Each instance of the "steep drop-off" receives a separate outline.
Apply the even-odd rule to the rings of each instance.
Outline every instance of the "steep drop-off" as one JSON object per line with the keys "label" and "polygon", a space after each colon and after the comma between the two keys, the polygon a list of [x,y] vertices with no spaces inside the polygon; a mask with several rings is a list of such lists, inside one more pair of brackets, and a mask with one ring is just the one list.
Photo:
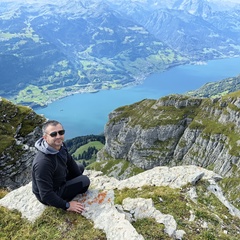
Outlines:
{"label": "steep drop-off", "polygon": [[235,92],[220,98],[211,100],[211,99],[194,98],[178,95],[173,95],[161,98],[158,100],[148,100],[146,99],[131,105],[118,108],[109,115],[109,120],[105,127],[105,132],[106,142],[105,146],[98,154],[98,161],[110,159],[124,159],[143,169],[150,169],[157,166],[170,166],[192,164],[210,169],[224,176],[233,176],[239,171],[240,165],[240,152],[239,148],[240,126],[239,116],[240,112],[240,92]]}

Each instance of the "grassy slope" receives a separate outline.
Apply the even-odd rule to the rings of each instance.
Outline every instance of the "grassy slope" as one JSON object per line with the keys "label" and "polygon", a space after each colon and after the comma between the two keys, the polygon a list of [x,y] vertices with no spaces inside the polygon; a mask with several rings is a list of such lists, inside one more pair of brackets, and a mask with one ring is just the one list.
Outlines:
{"label": "grassy slope", "polygon": [[85,151],[87,151],[89,147],[94,147],[98,150],[102,149],[103,145],[104,146],[101,142],[97,141],[94,141],[90,142],[78,148],[72,155],[75,157],[76,157],[80,154],[81,154]]}
{"label": "grassy slope", "polygon": [[[188,197],[187,192],[190,186],[186,186],[180,189],[173,189],[166,187],[144,187],[141,189],[124,189],[120,191],[115,190],[115,203],[120,205],[124,198],[128,197],[137,198],[135,197],[152,198],[155,206],[158,210],[165,214],[171,214],[177,222],[178,228],[186,231],[185,240],[214,240],[238,240],[239,234],[240,219],[237,219],[230,215],[227,210],[214,195],[210,193],[206,190],[208,183],[203,181],[198,183],[197,188],[198,198],[197,203],[192,202]],[[72,240],[79,239],[83,240],[106,239],[105,234],[101,231],[94,228],[92,223],[80,215],[49,207],[45,211],[43,215],[33,224],[29,224],[27,220],[21,219],[20,214],[16,211],[10,211],[0,206],[0,239],[43,239],[50,240],[64,239]],[[143,235],[145,239],[157,240],[162,239],[171,239],[163,232],[164,226],[158,223],[153,219],[142,219],[132,223],[139,233]],[[194,221],[189,221],[190,215],[190,211],[194,213],[195,217]],[[205,221],[209,228],[202,227]],[[0,196],[3,197],[4,193],[2,190]],[[224,231],[229,233],[225,235]]]}
{"label": "grassy slope", "polygon": [[200,97],[214,98],[223,96],[229,93],[234,92],[240,90],[240,75],[236,77],[227,78],[220,81],[207,83],[197,90],[188,92],[187,95],[191,96]]}

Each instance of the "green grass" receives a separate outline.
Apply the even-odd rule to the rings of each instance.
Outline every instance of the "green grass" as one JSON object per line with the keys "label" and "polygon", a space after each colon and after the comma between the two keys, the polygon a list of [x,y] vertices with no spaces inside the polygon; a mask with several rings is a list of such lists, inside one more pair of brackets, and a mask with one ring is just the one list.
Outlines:
{"label": "green grass", "polygon": [[1,189],[0,187],[0,199],[4,197],[4,196],[8,194],[8,191],[5,189]]}
{"label": "green grass", "polygon": [[65,89],[66,88],[57,88],[52,90],[48,90],[47,88],[52,86],[50,85],[52,84],[46,85],[43,87],[35,86],[30,84],[25,88],[21,90],[18,94],[18,95],[11,99],[15,104],[26,104],[30,105],[33,103],[37,104],[40,106],[44,106],[48,103],[54,101],[54,100],[59,98],[59,96],[63,96],[62,97],[67,95]]}
{"label": "green grass", "polygon": [[94,147],[98,150],[102,149],[104,145],[101,142],[97,141],[92,141],[80,147],[72,154],[73,156],[73,157],[77,158],[79,154],[81,154],[85,151],[87,151],[89,147]]}
{"label": "green grass", "polygon": [[[187,117],[190,118],[194,118],[198,114],[199,108],[198,104],[192,106],[177,108],[174,106],[168,105],[170,106],[164,106],[160,105],[156,107],[156,100],[151,100],[147,99],[130,105],[121,107],[117,109],[118,115],[114,118],[109,121],[109,124],[114,123],[119,121],[123,118],[130,118],[128,123],[130,126],[134,126],[138,125],[145,129],[162,125],[173,125],[178,123]],[[185,96],[179,96],[172,95],[161,99],[164,101],[170,101],[175,100],[184,101],[186,100],[195,102],[195,100]]]}
{"label": "green grass", "polygon": [[27,239],[36,240],[43,240],[41,239],[50,240],[74,240],[78,239],[85,240],[105,240],[106,238],[105,234],[100,230],[94,228],[93,223],[82,216],[78,214],[72,213],[62,210],[51,207],[48,207],[44,212],[40,218],[36,220],[33,224],[29,223],[26,219],[22,219],[20,213],[16,211],[11,211],[4,208],[0,206],[0,239],[3,240]]}
{"label": "green grass", "polygon": [[[135,222],[132,223],[132,224],[135,228],[137,232],[141,232],[141,233],[145,240],[168,240],[173,239],[164,233],[164,228],[165,228],[163,224],[160,224],[155,221],[155,219],[147,218],[143,218],[145,219],[140,219]],[[146,227],[147,226],[149,227]]]}
{"label": "green grass", "polygon": [[236,165],[233,165],[233,172],[232,174],[236,177],[226,177],[220,182],[220,186],[222,187],[224,194],[236,208],[240,209],[240,183],[240,170],[238,170]]}
{"label": "green grass", "polygon": [[121,159],[111,159],[109,160],[98,162],[94,162],[88,166],[87,165],[87,169],[96,170],[94,171],[99,171],[103,172],[104,175],[112,176],[112,173],[117,171],[118,173],[118,175],[114,177],[118,178],[121,177],[124,173],[128,172],[128,175],[123,178],[127,178],[138,174],[139,173],[143,172],[144,170],[132,164],[128,161]]}
{"label": "green grass", "polygon": [[95,147],[98,151],[102,149],[105,146],[99,141],[91,141],[79,147],[72,155],[75,160],[85,165],[86,166],[88,166],[92,164],[96,161],[97,155],[93,153],[90,159],[78,159],[79,155],[81,155],[85,152],[84,151],[87,153],[88,152],[88,148]]}
{"label": "green grass", "polygon": [[[146,186],[140,189],[131,189],[115,190],[115,203],[120,205],[125,197],[137,198],[135,197],[152,198],[156,209],[165,214],[171,214],[177,222],[178,229],[183,229],[186,233],[183,239],[188,240],[204,240],[208,239],[225,240],[238,240],[238,235],[240,220],[230,215],[227,210],[215,196],[207,191],[208,183],[203,181],[197,185],[198,199],[197,203],[192,202],[185,193],[190,189],[186,186],[180,189],[172,189],[168,187],[154,187]],[[144,235],[147,239],[168,239],[166,235],[162,235],[163,226],[157,223],[152,219],[142,219],[133,224],[139,229],[138,232]],[[190,209],[195,214],[195,220],[191,222],[189,221],[190,215]],[[201,228],[201,226],[204,221],[208,224],[208,229]],[[229,233],[226,235],[222,230],[225,230]],[[153,230],[149,232],[149,228]],[[159,233],[159,238],[157,236]]]}
{"label": "green grass", "polygon": [[[192,202],[188,197],[187,193],[189,190],[190,184],[180,189],[174,189],[167,187],[146,186],[136,189],[130,189],[126,188],[121,190],[114,190],[115,194],[114,204],[121,204],[126,197],[135,198],[139,197],[153,200],[154,206],[159,211],[164,214],[169,214],[173,216],[177,223],[177,229],[186,231],[183,240],[239,240],[239,234],[240,219],[233,217],[217,198],[211,193],[207,189],[209,183],[206,181],[200,181],[196,186],[196,190],[198,195],[197,202]],[[51,240],[68,239],[73,240],[77,239],[86,240],[106,240],[106,235],[101,230],[95,229],[93,223],[82,216],[77,214],[50,207],[46,209],[41,217],[36,220],[32,225],[26,219],[22,219],[20,213],[16,211],[10,211],[0,206],[0,239],[6,240],[11,239],[42,239]],[[132,223],[138,233],[143,235],[144,239],[153,240],[157,240],[161,239],[166,240],[170,239],[164,232],[164,225],[156,222],[153,218],[144,218]],[[189,221],[190,215],[191,210],[196,218],[192,221]],[[7,193],[5,190],[0,190],[0,197],[2,197]],[[207,224],[208,228],[202,228],[204,222]],[[229,234],[224,234],[225,230]]]}

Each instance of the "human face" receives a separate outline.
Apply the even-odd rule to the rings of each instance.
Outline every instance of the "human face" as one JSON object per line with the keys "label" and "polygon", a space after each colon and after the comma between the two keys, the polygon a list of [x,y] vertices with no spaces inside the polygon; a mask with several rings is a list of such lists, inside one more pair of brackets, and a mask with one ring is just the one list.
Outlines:
{"label": "human face", "polygon": [[[63,128],[61,124],[57,124],[56,126],[50,125],[46,128],[45,133],[43,137],[50,146],[57,150],[59,150],[61,147],[64,140],[64,134],[62,135],[61,136],[58,132],[62,130],[63,130]],[[53,137],[50,135],[48,135],[54,132],[57,132],[57,136]]]}

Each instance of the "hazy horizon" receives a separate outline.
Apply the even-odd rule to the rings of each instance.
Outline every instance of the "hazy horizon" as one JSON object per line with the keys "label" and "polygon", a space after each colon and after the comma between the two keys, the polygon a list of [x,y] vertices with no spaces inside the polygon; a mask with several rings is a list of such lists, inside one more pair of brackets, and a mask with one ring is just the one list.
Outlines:
{"label": "hazy horizon", "polygon": [[[2,0],[2,2],[25,2],[23,3],[30,2],[28,3],[35,2],[40,3],[49,2],[55,4],[53,3],[67,1],[69,0],[57,0],[53,2],[52,0],[41,0],[41,2],[38,1],[40,0]],[[237,3],[240,4],[240,0],[221,0],[221,2]],[[212,2],[219,3],[219,0],[207,0],[208,2]],[[138,2],[143,2],[143,0],[138,0]],[[129,2],[130,1],[132,0],[125,0]],[[134,0],[134,2],[137,2],[137,0]],[[78,0],[80,1],[82,0]]]}

